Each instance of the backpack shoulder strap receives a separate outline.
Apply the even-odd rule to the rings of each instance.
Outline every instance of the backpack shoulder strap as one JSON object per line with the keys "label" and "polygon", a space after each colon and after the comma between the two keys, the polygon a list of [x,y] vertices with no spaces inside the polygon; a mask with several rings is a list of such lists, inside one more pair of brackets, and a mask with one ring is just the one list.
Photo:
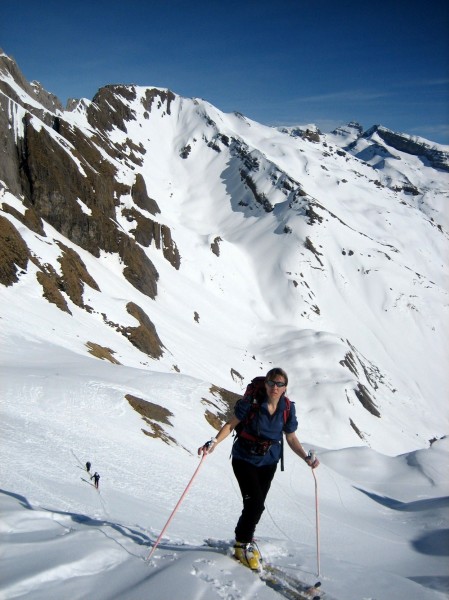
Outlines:
{"label": "backpack shoulder strap", "polygon": [[285,407],[283,413],[283,419],[284,425],[285,425],[290,415],[291,406],[291,402],[288,397],[284,396],[285,402]]}
{"label": "backpack shoulder strap", "polygon": [[[288,397],[284,396],[285,402],[285,407],[283,413],[283,419],[284,425],[285,425],[290,415],[291,406],[291,402]],[[281,471],[284,471],[284,437],[282,433],[281,434],[281,455],[280,459],[281,465]]]}

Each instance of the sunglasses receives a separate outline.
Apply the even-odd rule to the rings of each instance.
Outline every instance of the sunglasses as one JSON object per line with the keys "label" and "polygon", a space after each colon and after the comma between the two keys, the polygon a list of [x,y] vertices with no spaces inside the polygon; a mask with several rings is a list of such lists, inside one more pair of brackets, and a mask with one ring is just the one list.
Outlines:
{"label": "sunglasses", "polygon": [[286,383],[284,382],[280,382],[269,380],[265,383],[271,388],[273,388],[275,386],[279,388],[285,387],[286,385]]}

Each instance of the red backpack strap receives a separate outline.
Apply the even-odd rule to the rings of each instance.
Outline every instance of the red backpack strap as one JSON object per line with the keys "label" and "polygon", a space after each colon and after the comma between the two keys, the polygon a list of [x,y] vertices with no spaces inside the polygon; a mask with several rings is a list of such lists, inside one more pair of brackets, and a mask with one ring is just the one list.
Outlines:
{"label": "red backpack strap", "polygon": [[291,401],[286,396],[284,397],[285,401],[285,407],[283,413],[283,417],[284,425],[285,425],[290,415],[291,405]]}

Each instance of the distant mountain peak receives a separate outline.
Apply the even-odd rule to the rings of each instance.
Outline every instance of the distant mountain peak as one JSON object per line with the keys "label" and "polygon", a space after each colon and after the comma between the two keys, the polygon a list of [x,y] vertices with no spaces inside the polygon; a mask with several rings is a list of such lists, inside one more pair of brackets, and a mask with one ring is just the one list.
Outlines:
{"label": "distant mountain peak", "polygon": [[355,135],[359,136],[363,134],[363,128],[358,122],[352,121],[346,125],[338,127],[331,132],[332,134],[345,136],[346,135]]}

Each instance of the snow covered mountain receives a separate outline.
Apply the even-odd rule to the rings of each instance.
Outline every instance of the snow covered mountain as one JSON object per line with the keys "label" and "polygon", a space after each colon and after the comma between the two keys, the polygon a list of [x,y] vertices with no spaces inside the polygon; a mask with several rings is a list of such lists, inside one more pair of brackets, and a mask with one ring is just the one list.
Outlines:
{"label": "snow covered mountain", "polygon": [[[37,315],[46,322],[54,344],[125,365],[189,374],[238,394],[252,376],[265,372],[271,364],[282,364],[291,375],[291,393],[303,406],[306,427],[317,435],[317,442],[328,447],[363,443],[391,454],[424,445],[448,431],[446,368],[448,294],[448,230],[449,148],[374,126],[366,132],[353,123],[328,135],[302,128],[276,130],[251,121],[239,114],[224,114],[203,100],[182,98],[168,90],[118,85],[105,86],[92,100],[70,101],[70,110],[63,110],[58,100],[36,83],[28,84],[11,58],[1,55],[1,111],[2,160],[0,164],[2,218],[2,312],[9,332],[27,337]],[[414,427],[403,428],[404,414],[414,415]],[[199,348],[207,348],[208,361],[198,360]]]}
{"label": "snow covered mountain", "polygon": [[[447,455],[448,411],[448,233],[449,147],[375,126],[366,131],[356,122],[324,135],[312,125],[274,129],[237,114],[224,114],[204,100],[183,98],[166,89],[115,84],[100,89],[93,100],[72,100],[66,108],[37,82],[28,83],[11,57],[0,53],[0,318],[0,369],[3,388],[1,438],[4,578],[0,590],[8,598],[111,598],[168,600],[181,588],[187,598],[274,598],[278,595],[215,551],[197,547],[205,537],[230,538],[240,501],[231,476],[226,448],[207,460],[202,481],[179,517],[176,535],[163,543],[154,572],[142,562],[197,463],[195,449],[217,429],[250,379],[279,364],[290,374],[288,396],[295,401],[300,422],[299,439],[320,451],[323,522],[323,564],[329,594],[342,598],[442,598],[449,585],[444,567],[447,554]],[[314,566],[313,486],[293,456],[287,456],[287,472],[277,477],[259,533],[265,555],[310,579]],[[89,458],[101,469],[100,494],[80,482],[80,469]]]}

